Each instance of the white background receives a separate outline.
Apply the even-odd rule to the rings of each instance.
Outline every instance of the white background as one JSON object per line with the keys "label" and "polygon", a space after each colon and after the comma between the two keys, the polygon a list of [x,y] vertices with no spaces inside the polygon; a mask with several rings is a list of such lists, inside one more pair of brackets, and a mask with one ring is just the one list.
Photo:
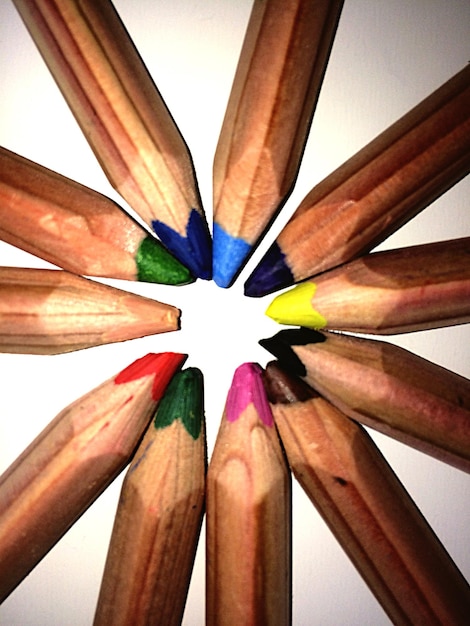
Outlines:
{"label": "white background", "polygon": [[[466,0],[346,0],[309,140],[295,190],[276,223],[234,287],[225,291],[204,280],[187,287],[168,287],[112,281],[108,283],[181,307],[182,331],[58,356],[0,355],[0,471],[4,470],[60,410],[147,352],[180,351],[190,354],[187,364],[201,368],[205,376],[208,447],[211,452],[234,369],[243,362],[252,361],[265,365],[272,357],[256,343],[281,329],[263,314],[272,297],[255,300],[243,297],[243,283],[282,225],[312,186],[470,61],[470,3]],[[214,151],[251,5],[249,0],[118,0],[115,4],[193,153],[207,215],[211,219],[211,170]],[[0,144],[110,196],[126,206],[109,185],[10,1],[0,2]],[[92,620],[121,482],[121,475],[0,608],[0,624],[19,626],[88,625]],[[294,482],[293,528],[294,542],[294,625],[387,625],[387,618],[302,491]],[[466,577],[470,578],[469,476],[373,432],[374,439]],[[465,179],[380,246],[387,249],[470,234],[470,179]],[[469,327],[456,327],[395,337],[390,340],[469,378]],[[202,534],[185,615],[185,625],[198,625],[204,622],[204,546]],[[0,242],[1,265],[48,267],[47,263]]]}

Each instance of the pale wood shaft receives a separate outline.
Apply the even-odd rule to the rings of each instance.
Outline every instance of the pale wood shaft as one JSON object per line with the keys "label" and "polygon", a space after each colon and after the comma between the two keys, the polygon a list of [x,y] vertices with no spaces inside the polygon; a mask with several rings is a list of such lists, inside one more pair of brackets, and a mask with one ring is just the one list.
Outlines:
{"label": "pale wood shaft", "polygon": [[256,626],[260,624],[285,626],[290,623],[290,577],[289,572],[290,546],[290,510],[289,506],[290,482],[275,429],[262,425],[254,408],[251,404],[235,423],[223,419],[209,467],[207,484],[206,597],[206,621],[208,625],[238,626],[242,624]]}
{"label": "pale wood shaft", "polygon": [[137,272],[134,256],[147,233],[117,205],[107,197],[53,171],[0,147],[0,238],[7,242],[72,272],[92,276],[107,276],[135,281]]}
{"label": "pale wood shaft", "polygon": [[111,2],[107,0],[14,0],[19,12],[111,183],[137,213],[147,222],[157,219],[166,223],[183,236],[186,231],[186,225],[191,207],[202,211],[191,159],[187,147],[168,110]]}
{"label": "pale wood shaft", "polygon": [[179,310],[175,307],[59,270],[54,270],[2,267],[0,273],[0,351],[42,354],[53,354],[175,330],[179,328]]}
{"label": "pale wood shaft", "polygon": [[470,381],[446,369],[428,361],[400,347],[380,341],[325,332],[326,341],[293,347],[294,352],[302,362],[305,369],[304,379],[346,414],[363,423],[465,471],[470,471]]}
{"label": "pale wood shaft", "polygon": [[470,237],[456,240],[440,242],[366,255],[346,265],[322,274],[312,281],[316,287],[311,306],[327,320],[326,328],[347,331],[384,334],[409,332],[470,322]]}
{"label": "pale wood shaft", "polygon": [[369,250],[410,219],[470,171],[470,65],[468,65],[311,190],[277,238],[277,243],[285,253],[296,282],[336,266]]}
{"label": "pale wood shaft", "polygon": [[180,624],[202,519],[205,489],[205,449],[203,432],[197,439],[191,438],[179,420],[162,430],[157,430],[151,423],[138,449],[124,480],[94,621],[95,626],[159,623],[171,626]]}
{"label": "pale wood shaft", "polygon": [[[394,624],[464,624],[470,610],[470,590],[466,581],[366,431],[321,397],[313,393],[297,401],[289,385],[286,395],[290,400],[276,400],[272,405],[273,414],[291,467],[308,495]],[[268,384],[280,384],[271,380]]]}
{"label": "pale wood shaft", "polygon": [[[129,376],[126,371],[102,384],[64,409],[25,450],[0,478],[0,600],[4,599],[51,548],[121,470],[128,461],[148,423],[162,392],[156,385],[165,385],[184,356],[170,355],[148,355],[142,360],[143,366],[138,361],[129,368],[135,367]],[[149,371],[153,361],[164,365],[160,377],[155,367]]]}
{"label": "pale wood shaft", "polygon": [[342,0],[256,0],[251,14],[221,132],[214,161],[214,219],[229,233],[253,244],[291,189],[296,176],[319,92],[342,6]]}

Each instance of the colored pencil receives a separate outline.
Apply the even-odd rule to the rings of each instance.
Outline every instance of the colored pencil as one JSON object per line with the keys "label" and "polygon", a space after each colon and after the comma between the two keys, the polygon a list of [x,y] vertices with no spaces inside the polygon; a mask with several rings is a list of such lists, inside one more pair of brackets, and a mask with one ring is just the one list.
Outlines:
{"label": "colored pencil", "polygon": [[295,181],[343,4],[343,0],[268,0],[264,2],[254,2],[218,143],[213,168],[214,183],[213,278],[220,287],[228,287],[247,259],[256,243],[289,195]]}
{"label": "colored pencil", "polygon": [[291,623],[291,528],[290,478],[261,379],[262,369],[255,363],[244,363],[235,371],[207,474],[206,555],[206,625],[232,626],[263,624],[285,626]]}
{"label": "colored pencil", "polygon": [[261,345],[274,354],[291,373],[298,375],[348,416],[381,432],[464,471],[470,472],[470,380],[424,359],[402,348],[386,342],[328,332],[305,329],[283,330],[270,339],[261,340]]}
{"label": "colored pencil", "polygon": [[171,353],[149,354],[134,362],[116,376],[105,382],[64,409],[25,450],[0,478],[0,601],[6,598],[127,464],[152,415],[171,377],[184,361],[187,355]]}
{"label": "colored pencil", "polygon": [[153,419],[134,456],[123,483],[94,620],[95,626],[102,624],[106,626],[161,624],[168,626],[181,624],[204,510],[206,460],[204,431],[203,386],[202,374],[198,369],[190,368],[176,374],[170,382]]}
{"label": "colored pencil", "polygon": [[290,376],[274,362],[266,366],[265,383],[274,418],[292,470],[307,494],[394,624],[464,624],[470,614],[470,588],[451,558],[364,428],[347,417],[300,380]]}
{"label": "colored pencil", "polygon": [[60,270],[0,267],[0,352],[38,354],[56,354],[104,344],[116,342],[179,329],[180,311],[173,306],[115,288]]}
{"label": "colored pencil", "polygon": [[311,279],[276,297],[267,309],[266,314],[281,324],[297,325],[315,328],[336,329],[373,334],[390,334],[408,332],[466,323],[470,321],[470,238],[458,239],[370,254]]}
{"label": "colored pencil", "polygon": [[185,284],[195,281],[188,269],[169,253],[157,239],[149,235],[141,226],[110,199],[95,191],[4,148],[0,147],[0,238],[8,243],[46,260],[68,271],[83,275],[152,282],[175,285]]}
{"label": "colored pencil", "polygon": [[470,171],[470,65],[468,65],[378,136],[310,191],[279,234],[245,284],[245,295],[257,297],[284,288],[358,257],[373,248],[447,190]]}
{"label": "colored pencil", "polygon": [[13,0],[16,7],[110,182],[138,215],[149,224],[165,245],[196,277],[211,278],[211,240],[201,203],[192,161],[188,148],[113,5],[109,0],[47,0]]}

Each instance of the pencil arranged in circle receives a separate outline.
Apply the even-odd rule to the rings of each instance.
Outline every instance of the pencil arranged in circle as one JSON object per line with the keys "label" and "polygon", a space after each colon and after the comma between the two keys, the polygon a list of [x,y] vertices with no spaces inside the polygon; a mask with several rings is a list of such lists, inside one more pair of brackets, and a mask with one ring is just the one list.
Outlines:
{"label": "pencil arranged in circle", "polygon": [[6,598],[112,481],[129,461],[169,381],[186,359],[186,355],[174,353],[149,354],[134,362],[114,377],[108,380],[64,409],[25,450],[0,478],[0,576],[0,601]]}
{"label": "pencil arranged in circle", "polygon": [[60,270],[7,267],[0,267],[0,352],[34,354],[56,354],[150,335],[178,330],[180,326],[180,311],[174,306],[106,285]]}
{"label": "pencil arranged in circle", "polygon": [[9,243],[73,273],[91,276],[143,281],[175,285],[186,284],[195,281],[189,270],[170,254],[158,240],[150,235],[118,205],[105,196],[95,191],[0,146],[0,238]]}
{"label": "pencil arranged in circle", "polygon": [[289,195],[295,181],[343,4],[343,0],[269,0],[254,3],[247,29],[216,151],[213,169],[214,182],[213,277],[218,286],[227,287],[231,284],[265,230]]}
{"label": "pencil arranged in circle", "polygon": [[211,275],[211,240],[200,198],[193,164],[188,148],[113,5],[109,0],[52,0],[46,3],[35,0],[13,0],[16,7],[110,182],[138,215],[149,224],[164,244],[196,276],[209,279]]}
{"label": "pencil arranged in circle", "polygon": [[310,191],[281,231],[245,284],[245,295],[258,297],[291,285],[356,258],[369,251],[441,195],[470,171],[470,65],[467,66],[378,136]]}
{"label": "pencil arranged in circle", "polygon": [[153,419],[136,451],[123,483],[94,619],[95,626],[102,624],[107,626],[161,624],[168,626],[181,624],[204,510],[206,459],[204,425],[203,374],[195,367],[177,373],[170,382]]}
{"label": "pencil arranged in circle", "polygon": [[290,478],[262,381],[262,371],[259,365],[246,362],[235,371],[207,474],[206,531],[206,621],[208,625],[238,626],[242,624],[260,624],[286,626],[291,623],[291,490]]}
{"label": "pencil arranged in circle", "polygon": [[279,323],[316,328],[335,329],[373,334],[390,334],[416,331],[465,323],[470,321],[470,237],[381,252],[371,253],[302,283],[292,289],[277,296],[268,307],[266,314]]}
{"label": "pencil arranged in circle", "polygon": [[390,343],[324,331],[317,331],[303,328],[281,331],[269,339],[260,340],[261,345],[274,354],[288,371],[299,376],[348,416],[362,423],[466,472],[470,472],[470,380]]}
{"label": "pencil arranged in circle", "polygon": [[391,620],[395,624],[464,624],[470,613],[470,589],[465,579],[364,428],[349,418],[300,380],[290,375],[276,363],[272,362],[267,365],[264,379],[274,418],[292,470],[307,494]]}

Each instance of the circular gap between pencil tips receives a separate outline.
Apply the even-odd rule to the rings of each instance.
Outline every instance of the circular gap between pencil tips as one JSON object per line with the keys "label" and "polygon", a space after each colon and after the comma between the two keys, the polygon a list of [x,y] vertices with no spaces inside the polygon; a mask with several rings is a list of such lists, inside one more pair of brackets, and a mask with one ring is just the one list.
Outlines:
{"label": "circular gap between pencil tips", "polygon": [[185,350],[195,365],[205,370],[200,364],[196,363],[196,356],[205,360],[209,371],[214,370],[221,374],[222,362],[224,371],[232,363],[235,367],[229,371],[231,376],[236,366],[248,360],[266,359],[266,353],[257,345],[262,333],[270,332],[279,326],[264,314],[268,299],[250,299],[243,296],[243,286],[240,282],[228,289],[221,289],[212,281],[198,281],[194,284],[185,286],[183,291],[178,288],[170,301],[181,309],[180,325],[182,329],[171,337],[164,338],[166,342],[172,342],[178,347]]}

